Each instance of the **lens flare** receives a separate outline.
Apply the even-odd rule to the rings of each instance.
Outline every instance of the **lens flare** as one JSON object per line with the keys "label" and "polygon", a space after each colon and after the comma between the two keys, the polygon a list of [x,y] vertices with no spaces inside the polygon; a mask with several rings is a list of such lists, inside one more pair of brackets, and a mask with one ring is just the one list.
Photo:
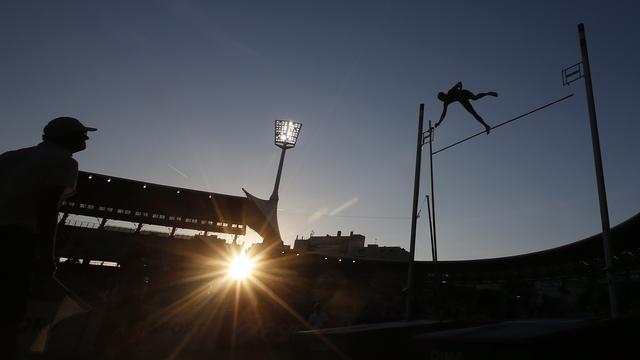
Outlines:
{"label": "lens flare", "polygon": [[228,273],[231,278],[237,280],[241,280],[247,278],[251,273],[253,266],[253,261],[244,255],[238,255],[229,265],[229,271]]}

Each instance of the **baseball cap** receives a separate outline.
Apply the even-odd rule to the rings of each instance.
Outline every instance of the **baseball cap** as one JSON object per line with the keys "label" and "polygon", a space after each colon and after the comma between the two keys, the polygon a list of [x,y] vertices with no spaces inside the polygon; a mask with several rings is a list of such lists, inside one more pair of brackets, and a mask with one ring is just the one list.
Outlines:
{"label": "baseball cap", "polygon": [[80,121],[74,118],[70,117],[59,117],[52,120],[45,126],[43,130],[45,135],[50,136],[59,136],[71,133],[79,132],[96,131],[96,128],[88,127],[84,126]]}

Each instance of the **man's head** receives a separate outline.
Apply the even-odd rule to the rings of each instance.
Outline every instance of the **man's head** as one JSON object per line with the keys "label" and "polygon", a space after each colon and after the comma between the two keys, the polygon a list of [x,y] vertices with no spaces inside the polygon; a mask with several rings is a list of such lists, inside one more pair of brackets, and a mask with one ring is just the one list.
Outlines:
{"label": "man's head", "polygon": [[445,101],[446,97],[446,94],[443,92],[439,92],[438,95],[438,99],[441,101]]}
{"label": "man's head", "polygon": [[97,130],[96,128],[86,127],[78,120],[71,117],[59,117],[50,121],[44,128],[43,140],[54,143],[68,150],[73,153],[81,151],[86,148],[86,140],[88,140],[87,132]]}

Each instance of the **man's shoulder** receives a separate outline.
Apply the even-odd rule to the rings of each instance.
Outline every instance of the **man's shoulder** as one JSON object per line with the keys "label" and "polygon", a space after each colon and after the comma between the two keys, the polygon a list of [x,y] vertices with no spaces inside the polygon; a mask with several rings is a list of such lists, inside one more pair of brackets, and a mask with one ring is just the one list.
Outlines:
{"label": "man's shoulder", "polygon": [[10,169],[18,167],[27,168],[37,168],[46,171],[46,169],[56,168],[63,171],[77,172],[78,168],[78,162],[72,158],[71,154],[59,148],[43,143],[38,144],[38,145],[5,152],[0,155],[0,168]]}
{"label": "man's shoulder", "polygon": [[13,161],[17,161],[28,158],[33,156],[37,146],[32,146],[30,147],[22,148],[14,150],[7,151],[1,154],[0,155],[0,163],[4,163]]}
{"label": "man's shoulder", "polygon": [[73,159],[71,153],[55,145],[44,142],[36,146],[35,146],[33,151],[37,153],[38,156],[45,158],[49,161],[61,163],[76,164],[77,167],[77,160]]}
{"label": "man's shoulder", "polygon": [[19,155],[27,153],[34,151],[37,147],[38,146],[31,146],[29,147],[21,148],[7,151],[1,154],[0,153],[0,157],[10,157]]}

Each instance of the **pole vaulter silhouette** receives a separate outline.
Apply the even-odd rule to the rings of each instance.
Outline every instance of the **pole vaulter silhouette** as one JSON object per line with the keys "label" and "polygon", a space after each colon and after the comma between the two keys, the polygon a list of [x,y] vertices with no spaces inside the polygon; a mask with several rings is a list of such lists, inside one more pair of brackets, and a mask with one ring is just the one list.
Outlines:
{"label": "pole vaulter silhouette", "polygon": [[457,101],[485,127],[486,134],[490,133],[491,128],[474,109],[469,100],[477,100],[487,95],[496,97],[499,95],[495,92],[487,92],[475,94],[468,90],[462,88],[462,82],[457,82],[447,93],[439,92],[438,99],[443,102],[443,110],[439,120],[435,125],[436,128],[441,124],[445,117],[449,103],[450,104]]}

